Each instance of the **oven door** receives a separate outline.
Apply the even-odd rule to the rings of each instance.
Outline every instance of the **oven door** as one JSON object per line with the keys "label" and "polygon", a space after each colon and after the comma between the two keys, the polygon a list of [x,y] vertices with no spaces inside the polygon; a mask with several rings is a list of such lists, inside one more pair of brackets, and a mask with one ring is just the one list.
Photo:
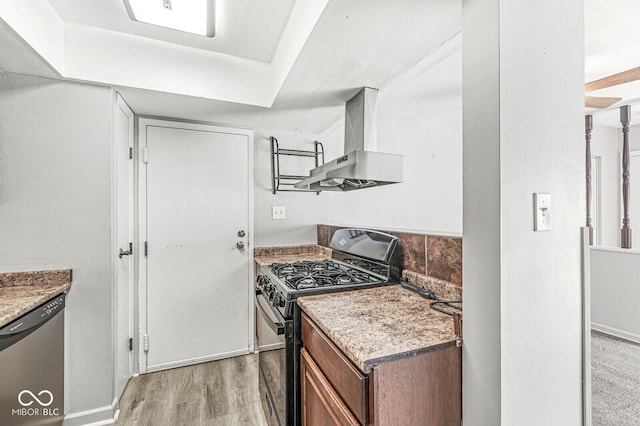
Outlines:
{"label": "oven door", "polygon": [[259,352],[259,385],[260,395],[266,418],[270,426],[277,425],[284,425],[288,423],[287,414],[288,409],[287,404],[287,339],[290,339],[289,346],[293,344],[291,333],[286,332],[290,327],[289,322],[285,321],[271,306],[260,290],[256,290],[256,341]]}

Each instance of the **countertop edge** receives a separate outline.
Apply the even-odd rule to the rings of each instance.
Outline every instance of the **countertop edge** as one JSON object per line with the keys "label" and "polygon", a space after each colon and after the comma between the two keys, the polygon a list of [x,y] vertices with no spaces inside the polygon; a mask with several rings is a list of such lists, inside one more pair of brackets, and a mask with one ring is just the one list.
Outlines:
{"label": "countertop edge", "polygon": [[413,357],[422,354],[436,351],[454,346],[456,346],[456,340],[452,340],[446,342],[411,350],[400,352],[387,356],[369,359],[364,361],[363,365],[357,365],[365,374],[369,374],[372,370],[374,366],[384,363],[392,362],[401,359]]}
{"label": "countertop edge", "polygon": [[[335,330],[327,323],[314,306],[314,298],[318,298],[329,295],[318,295],[316,296],[302,297],[297,299],[297,306],[304,312],[347,358],[356,367],[365,374],[369,374],[374,366],[389,362],[412,357],[425,353],[432,352],[451,347],[457,345],[457,340],[453,334],[444,339],[435,339],[436,341],[420,345],[416,345],[412,347],[398,348],[398,351],[378,356],[372,353],[368,356],[352,348],[344,336]],[[354,290],[340,293],[333,293],[334,296],[339,295],[343,295],[347,298],[350,293],[358,292]],[[389,285],[380,287],[389,289],[394,288],[399,289],[400,285]],[[374,289],[364,289],[360,291],[369,291]]]}
{"label": "countertop edge", "polygon": [[19,286],[23,288],[31,287],[36,288],[41,294],[34,296],[30,296],[27,301],[23,301],[20,303],[16,303],[14,308],[10,311],[0,316],[0,327],[7,325],[41,305],[45,302],[63,293],[67,293],[71,286],[71,283],[66,283],[62,284],[29,286]]}

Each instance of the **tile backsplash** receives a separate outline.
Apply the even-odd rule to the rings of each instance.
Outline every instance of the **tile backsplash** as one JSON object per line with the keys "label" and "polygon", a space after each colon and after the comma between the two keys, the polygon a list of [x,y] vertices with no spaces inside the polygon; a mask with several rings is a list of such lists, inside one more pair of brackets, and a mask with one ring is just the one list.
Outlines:
{"label": "tile backsplash", "polygon": [[[458,237],[442,236],[400,232],[389,230],[377,229],[398,237],[398,244],[402,263],[401,268],[449,282],[462,286],[462,239]],[[332,236],[335,231],[344,227],[319,224],[317,228],[317,239],[318,245],[328,247]]]}

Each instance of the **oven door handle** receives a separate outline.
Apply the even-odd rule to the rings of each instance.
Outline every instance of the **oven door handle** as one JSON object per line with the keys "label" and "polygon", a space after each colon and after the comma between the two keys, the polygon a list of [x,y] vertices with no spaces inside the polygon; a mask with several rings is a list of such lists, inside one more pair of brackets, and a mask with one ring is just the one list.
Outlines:
{"label": "oven door handle", "polygon": [[[260,290],[256,290],[256,294],[255,298],[256,300],[256,304],[260,309],[265,317],[265,321],[269,327],[273,330],[276,335],[281,335],[285,334],[285,328],[284,321],[280,322],[275,322],[269,314],[261,302],[261,300],[265,300],[264,296]],[[269,309],[274,317],[276,313],[271,309]]]}

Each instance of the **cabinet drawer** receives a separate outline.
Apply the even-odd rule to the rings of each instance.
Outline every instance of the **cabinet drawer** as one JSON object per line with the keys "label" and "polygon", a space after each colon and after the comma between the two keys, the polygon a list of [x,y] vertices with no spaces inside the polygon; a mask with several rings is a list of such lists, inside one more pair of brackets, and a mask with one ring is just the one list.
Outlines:
{"label": "cabinet drawer", "polygon": [[330,383],[359,421],[366,425],[369,421],[368,411],[369,400],[368,377],[355,367],[317,326],[303,312],[301,316],[303,345]]}
{"label": "cabinet drawer", "polygon": [[359,426],[359,423],[324,376],[306,350],[303,347],[300,354],[300,359],[301,371],[300,371],[302,406],[302,426],[330,425],[343,426]]}

